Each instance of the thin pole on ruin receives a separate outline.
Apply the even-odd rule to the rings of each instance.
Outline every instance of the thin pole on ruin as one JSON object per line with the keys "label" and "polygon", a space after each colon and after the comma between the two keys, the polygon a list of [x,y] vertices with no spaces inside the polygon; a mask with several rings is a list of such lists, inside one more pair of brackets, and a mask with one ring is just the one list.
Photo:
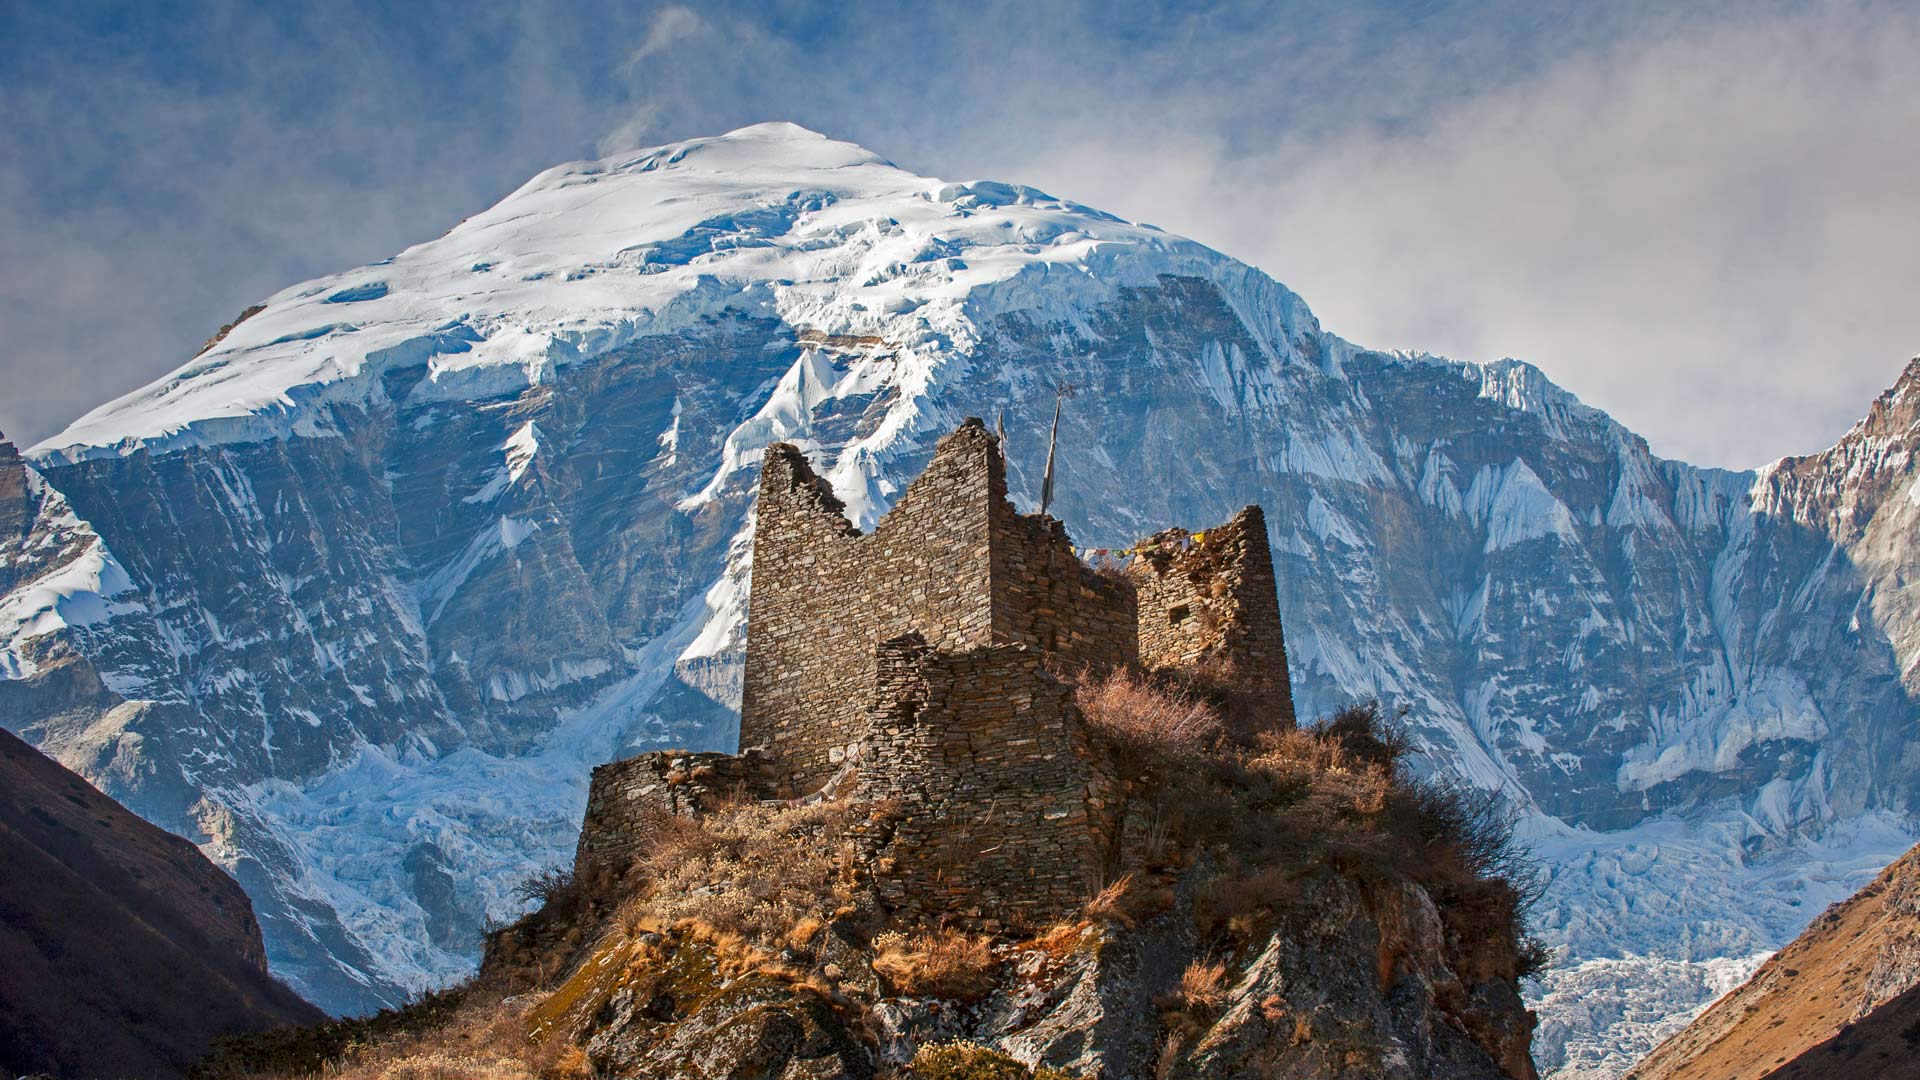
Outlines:
{"label": "thin pole on ruin", "polygon": [[1042,484],[1039,515],[1046,516],[1052,500],[1055,471],[1055,453],[1057,445],[1058,428],[1063,401],[1074,393],[1075,387],[1063,381],[1056,386],[1056,405],[1049,440],[1049,447]]}

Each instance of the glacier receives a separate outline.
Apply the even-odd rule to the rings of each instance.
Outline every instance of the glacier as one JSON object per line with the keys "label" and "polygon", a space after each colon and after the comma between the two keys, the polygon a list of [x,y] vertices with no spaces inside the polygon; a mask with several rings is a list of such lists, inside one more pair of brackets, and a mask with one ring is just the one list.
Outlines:
{"label": "glacier", "polygon": [[1254,268],[1186,239],[1012,183],[939,181],[794,125],[770,124],[549,170],[447,233],[382,261],[276,292],[173,374],[88,414],[20,459],[0,452],[0,720],[159,824],[194,838],[256,898],[275,971],[336,1012],[371,1009],[470,972],[480,929],[516,913],[515,882],[569,857],[592,765],[651,746],[730,748],[751,556],[752,489],[761,449],[782,439],[802,447],[863,527],[878,519],[944,432],[966,416],[1005,417],[1014,497],[1032,508],[1056,384],[1076,384],[1063,419],[1058,513],[1084,546],[1119,546],[1170,521],[1217,521],[1248,501],[1267,507],[1300,713],[1313,716],[1365,695],[1408,707],[1429,768],[1512,794],[1551,876],[1539,923],[1557,958],[1535,989],[1542,1068],[1556,1077],[1609,1077],[1915,841],[1920,614],[1913,591],[1920,367],[1911,367],[1833,450],[1742,474],[1675,463],[1523,362],[1470,363],[1360,347],[1322,329],[1303,299]]}

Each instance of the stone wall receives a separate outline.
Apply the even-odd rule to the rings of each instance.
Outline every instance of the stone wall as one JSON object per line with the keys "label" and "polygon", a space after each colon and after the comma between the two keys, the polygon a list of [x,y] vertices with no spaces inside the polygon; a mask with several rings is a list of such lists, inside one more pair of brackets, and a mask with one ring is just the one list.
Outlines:
{"label": "stone wall", "polygon": [[1227,523],[1207,530],[1201,543],[1193,543],[1185,530],[1170,530],[1141,543],[1148,553],[1136,558],[1126,571],[1135,583],[1137,602],[1137,642],[1139,662],[1147,668],[1200,671],[1222,678],[1273,716],[1276,712],[1290,725],[1294,720],[1284,640],[1264,514],[1258,506],[1248,506]]}
{"label": "stone wall", "polygon": [[770,446],[764,461],[757,511],[741,712],[741,746],[765,748],[774,773],[767,779],[777,794],[804,795],[825,783],[860,732],[872,689],[873,649],[881,639],[917,630],[938,648],[960,649],[987,644],[991,638],[989,504],[1004,485],[998,447],[976,420],[941,440],[928,467],[870,534],[860,534],[843,517],[843,507],[794,446]]}
{"label": "stone wall", "polygon": [[778,443],[765,456],[758,506],[741,709],[741,746],[765,748],[775,769],[769,785],[788,796],[808,793],[827,780],[861,729],[860,719],[872,693],[872,651],[880,640],[917,631],[936,649],[965,649],[996,643],[1025,643],[1056,654],[1067,666],[1104,669],[1136,660],[1133,585],[1123,575],[1098,573],[1076,557],[1062,524],[1050,518],[1018,514],[1007,497],[1004,462],[997,441],[978,419],[970,419],[939,443],[927,468],[870,534],[863,535],[844,519],[843,506],[796,448]]}
{"label": "stone wall", "polygon": [[1048,672],[1042,651],[1025,644],[999,645],[959,652],[936,652],[915,634],[885,642],[878,648],[876,690],[851,795],[891,806],[891,811],[862,826],[875,888],[891,909],[920,917],[957,915],[986,928],[1038,925],[1085,902],[1099,886],[1115,845],[1119,803],[1116,778],[1089,749],[1071,687]]}
{"label": "stone wall", "polygon": [[755,763],[751,756],[668,751],[647,753],[595,767],[575,859],[575,876],[584,878],[598,872],[623,872],[647,841],[651,821],[661,815],[690,816],[754,794],[752,784]]}
{"label": "stone wall", "polygon": [[30,525],[25,478],[24,462],[17,452],[13,444],[0,437],[0,543],[25,536]]}
{"label": "stone wall", "polygon": [[1253,506],[1194,543],[1183,529],[1152,538],[1125,569],[1098,570],[1081,561],[1058,520],[1017,513],[1008,499],[999,442],[971,418],[939,443],[926,469],[868,535],[846,522],[843,506],[797,448],[782,443],[767,449],[761,479],[742,679],[739,758],[715,754],[653,753],[596,769],[577,860],[582,869],[630,862],[655,815],[695,813],[723,798],[859,798],[889,808],[861,828],[874,885],[888,905],[917,917],[963,917],[981,925],[1038,924],[1086,901],[1115,854],[1120,828],[1118,781],[1088,742],[1070,685],[1053,673],[1128,665],[1202,672],[1221,685],[1233,706],[1292,721],[1284,645],[1264,518]]}
{"label": "stone wall", "polygon": [[1001,488],[993,504],[993,625],[995,642],[1026,643],[1055,654],[1068,670],[1082,667],[1103,670],[1137,661],[1134,584],[1121,574],[1098,572],[1076,556],[1062,523],[1050,517],[1016,514]]}

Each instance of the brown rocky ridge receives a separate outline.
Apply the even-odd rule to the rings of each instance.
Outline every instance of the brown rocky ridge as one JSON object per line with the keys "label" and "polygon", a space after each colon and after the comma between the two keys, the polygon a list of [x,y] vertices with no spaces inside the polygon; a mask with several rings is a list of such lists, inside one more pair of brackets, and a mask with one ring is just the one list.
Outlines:
{"label": "brown rocky ridge", "polygon": [[1767,961],[1747,982],[1714,1003],[1688,1026],[1659,1046],[1630,1073],[1631,1080],[1758,1080],[1765,1077],[1807,1076],[1920,1077],[1920,905],[1920,847],[1891,864],[1869,886],[1818,916],[1799,937]]}
{"label": "brown rocky ridge", "polygon": [[259,925],[242,888],[186,841],[149,824],[10,733],[0,729],[0,1068],[7,1075],[137,1078],[183,1076],[218,1037],[319,1021],[324,1015],[268,975]]}
{"label": "brown rocky ridge", "polygon": [[574,867],[528,884],[543,906],[490,938],[478,980],[424,1007],[296,1039],[237,1048],[208,1072],[638,1077],[763,1078],[1363,1077],[1531,1079],[1530,1027],[1516,983],[1540,958],[1520,926],[1529,886],[1498,803],[1411,777],[1394,723],[1361,706],[1309,731],[1295,727],[1266,525],[1257,506],[1200,533],[1169,529],[1115,556],[1081,558],[1057,520],[1016,513],[1007,498],[1001,446],[977,419],[941,440],[925,470],[870,533],[859,533],[797,448],[770,447],[760,476],[739,754],[653,752],[596,769]]}

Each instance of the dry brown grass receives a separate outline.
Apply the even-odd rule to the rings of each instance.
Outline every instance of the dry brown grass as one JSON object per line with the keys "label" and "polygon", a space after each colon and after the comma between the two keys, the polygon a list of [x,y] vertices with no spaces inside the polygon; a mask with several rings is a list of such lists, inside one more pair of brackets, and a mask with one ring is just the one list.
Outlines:
{"label": "dry brown grass", "polygon": [[1056,959],[1072,954],[1086,941],[1089,931],[1093,929],[1093,923],[1085,920],[1055,922],[1023,946],[1039,950]]}
{"label": "dry brown grass", "polygon": [[851,896],[853,850],[847,827],[866,808],[845,802],[827,802],[809,806],[738,805],[697,818],[663,817],[650,824],[650,843],[634,864],[631,896],[623,904],[617,918],[633,925],[695,927],[723,953],[740,954],[749,946],[776,951],[784,947],[802,948]]}
{"label": "dry brown grass", "polygon": [[1226,962],[1195,959],[1184,971],[1174,997],[1180,1007],[1193,1012],[1211,1014],[1218,1011],[1228,1000],[1229,974]]}
{"label": "dry brown grass", "polygon": [[1104,886],[1084,907],[1083,914],[1093,920],[1117,923],[1124,926],[1132,926],[1134,921],[1125,904],[1125,900],[1133,885],[1134,874],[1128,872]]}
{"label": "dry brown grass", "polygon": [[1174,907],[1175,895],[1169,884],[1156,874],[1127,872],[1104,887],[1082,909],[1083,916],[1089,919],[1129,927]]}
{"label": "dry brown grass", "polygon": [[[525,1011],[494,993],[469,992],[455,1007],[433,1010],[425,1023],[408,1026],[401,1012],[398,1029],[363,1041],[349,1041],[337,1051],[303,1061],[305,1047],[260,1046],[243,1056],[202,1069],[198,1075],[255,1080],[292,1080],[297,1077],[324,1077],[330,1080],[587,1080],[593,1074],[585,1053],[564,1038],[532,1039]],[[271,1054],[278,1049],[285,1060],[276,1063],[258,1054]]]}
{"label": "dry brown grass", "polygon": [[900,996],[931,997],[961,1001],[974,1001],[985,997],[994,988],[997,965],[990,937],[946,929],[906,935],[893,931],[875,937],[873,967]]}
{"label": "dry brown grass", "polygon": [[1079,680],[1075,699],[1090,729],[1114,748],[1124,766],[1149,767],[1197,756],[1218,745],[1225,733],[1220,714],[1198,695],[1171,684],[1161,685],[1127,669],[1118,669],[1106,675],[1089,675]]}

